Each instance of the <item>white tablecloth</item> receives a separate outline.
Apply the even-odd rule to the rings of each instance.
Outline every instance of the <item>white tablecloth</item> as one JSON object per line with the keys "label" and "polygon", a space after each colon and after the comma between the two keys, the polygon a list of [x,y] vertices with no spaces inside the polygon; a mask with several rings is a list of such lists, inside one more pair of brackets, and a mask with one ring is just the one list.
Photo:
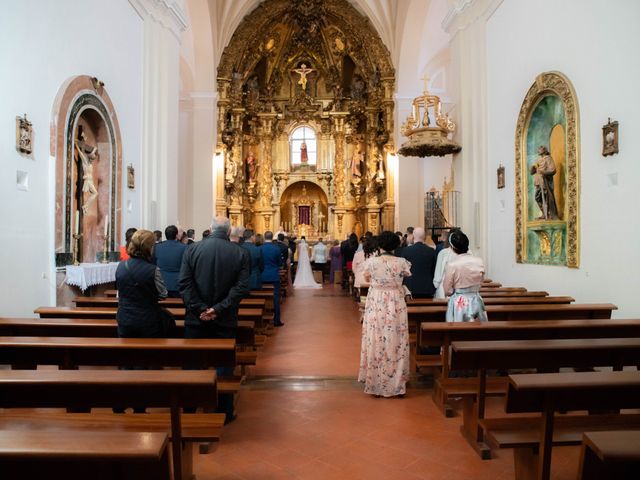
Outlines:
{"label": "white tablecloth", "polygon": [[115,273],[119,262],[115,262],[106,264],[98,263],[82,263],[78,266],[70,265],[66,266],[66,284],[78,286],[83,291],[89,287],[94,285],[107,283],[115,281]]}

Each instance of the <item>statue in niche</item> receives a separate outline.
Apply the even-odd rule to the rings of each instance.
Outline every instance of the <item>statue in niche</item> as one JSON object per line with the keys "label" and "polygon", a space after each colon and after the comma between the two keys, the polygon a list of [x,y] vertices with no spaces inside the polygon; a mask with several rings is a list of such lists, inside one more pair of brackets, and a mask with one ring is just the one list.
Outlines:
{"label": "statue in niche", "polygon": [[89,206],[95,201],[98,195],[93,176],[93,164],[98,154],[97,146],[92,146],[88,144],[82,126],[78,127],[79,134],[74,146],[78,154],[77,161],[81,166],[83,174],[83,179],[82,194],[89,193],[89,197],[83,202],[82,207],[83,214],[87,214]]}
{"label": "statue in niche", "polygon": [[257,75],[252,75],[247,82],[247,97],[250,104],[253,104],[257,102],[259,98],[259,81]]}
{"label": "statue in niche", "polygon": [[240,93],[242,84],[242,79],[243,77],[241,73],[236,70],[234,70],[232,74],[232,93],[236,94]]}
{"label": "statue in niche", "polygon": [[357,146],[352,156],[350,163],[351,172],[353,177],[362,177],[361,167],[363,163],[364,159],[364,155],[361,151],[360,146]]}
{"label": "statue in niche", "polygon": [[225,164],[225,183],[229,186],[234,184],[237,173],[237,168],[236,164],[233,160],[230,155],[228,155]]}
{"label": "statue in niche", "polygon": [[381,78],[380,72],[378,67],[376,67],[371,77],[370,82],[371,87],[375,90],[376,89],[380,86]]}
{"label": "statue in niche", "polygon": [[247,170],[247,178],[250,183],[254,183],[256,179],[257,169],[257,161],[254,152],[250,150],[245,158],[245,162]]}
{"label": "statue in niche", "polygon": [[300,147],[300,152],[301,156],[300,160],[301,164],[306,165],[308,164],[308,159],[307,146],[305,142],[303,141]]}
{"label": "statue in niche", "polygon": [[535,199],[541,211],[541,215],[537,220],[555,220],[559,218],[558,215],[554,192],[553,177],[556,172],[555,163],[546,146],[541,145],[538,149],[538,160],[530,167],[530,173],[534,175]]}
{"label": "statue in niche", "polygon": [[297,84],[301,85],[302,90],[306,93],[307,79],[307,75],[315,70],[307,67],[306,64],[302,63],[300,68],[294,69],[293,68],[293,72],[297,73],[301,76],[300,77],[297,83]]}
{"label": "statue in niche", "polygon": [[365,83],[360,75],[355,75],[352,80],[351,85],[351,96],[353,100],[358,101],[363,101],[365,94]]}

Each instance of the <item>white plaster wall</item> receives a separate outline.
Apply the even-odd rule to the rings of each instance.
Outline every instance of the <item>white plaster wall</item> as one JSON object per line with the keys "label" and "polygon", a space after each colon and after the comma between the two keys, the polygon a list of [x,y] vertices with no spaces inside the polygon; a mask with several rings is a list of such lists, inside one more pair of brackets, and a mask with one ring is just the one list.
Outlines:
{"label": "white plaster wall", "polygon": [[[50,160],[50,125],[54,100],[62,83],[69,77],[84,74],[98,77],[103,82],[117,112],[122,138],[123,160],[123,230],[140,222],[140,189],[126,189],[126,165],[133,164],[139,173],[142,90],[142,21],[128,1],[72,0],[22,0],[4,8],[0,20],[0,198],[0,217],[3,227],[0,231],[0,250],[4,275],[0,276],[0,315],[31,315],[35,307],[55,303],[54,226],[55,165]],[[15,150],[15,116],[25,114],[34,125],[34,150],[31,157],[23,157]],[[26,171],[29,175],[29,191],[16,190],[16,170]],[[131,212],[126,211],[128,202],[133,206]]]}
{"label": "white plaster wall", "polygon": [[[618,317],[637,317],[640,313],[640,305],[637,301],[637,277],[640,267],[638,244],[640,226],[635,213],[640,172],[640,116],[637,109],[640,104],[640,91],[637,85],[640,74],[640,30],[636,27],[640,16],[640,2],[633,0],[602,1],[598,0],[538,0],[534,5],[515,0],[505,0],[487,23],[487,31],[488,181],[490,276],[508,285],[523,285],[530,289],[548,291],[553,294],[568,294],[583,302],[613,302],[619,306]],[[516,121],[523,98],[537,75],[550,70],[562,71],[571,80],[577,93],[580,115],[581,185],[580,208],[581,252],[579,269],[515,264],[514,139]],[[620,122],[620,154],[605,158],[601,156],[601,128],[609,117]],[[506,189],[496,190],[495,174],[500,161],[506,166]],[[617,185],[613,184],[612,177],[617,177]]]}

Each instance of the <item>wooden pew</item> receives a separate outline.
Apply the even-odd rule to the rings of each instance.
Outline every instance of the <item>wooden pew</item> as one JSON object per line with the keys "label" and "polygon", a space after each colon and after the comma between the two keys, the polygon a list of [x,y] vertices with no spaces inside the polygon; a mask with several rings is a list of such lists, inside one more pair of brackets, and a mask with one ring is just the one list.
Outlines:
{"label": "wooden pew", "polygon": [[42,370],[38,371],[12,370],[0,370],[0,408],[109,408],[121,405],[123,399],[136,406],[170,408],[174,480],[181,480],[190,474],[191,458],[182,459],[181,409],[186,406],[191,407],[215,407],[217,397],[215,372],[207,371],[132,371],[106,370],[97,375],[95,371],[87,370]]}
{"label": "wooden pew", "polygon": [[[116,316],[117,308],[113,307],[108,308],[88,307],[39,307],[33,311],[42,318],[64,318],[87,319],[108,319],[115,320]],[[262,325],[263,319],[261,309],[254,309],[240,308],[238,314],[237,344],[242,345],[248,345],[253,346],[255,342],[255,331],[256,325]],[[174,315],[179,331],[183,331],[184,327],[180,320],[184,320],[185,308],[169,308],[168,310]]]}
{"label": "wooden pew", "polygon": [[498,282],[489,282],[483,281],[482,285],[481,283],[482,288],[498,288],[502,287],[502,284]]}
{"label": "wooden pew", "polygon": [[[477,381],[463,378],[449,379],[450,344],[455,341],[516,340],[527,340],[561,338],[593,338],[640,337],[640,319],[611,319],[599,320],[555,320],[476,322],[452,322],[422,323],[421,328],[421,343],[425,345],[442,346],[442,356],[438,358],[439,362],[433,361],[431,366],[439,366],[443,369],[441,376],[435,380],[433,395],[434,402],[448,417],[453,415],[453,410],[447,402],[447,396],[459,396],[472,393],[477,391]],[[503,385],[499,383],[488,385],[489,393],[502,392]]]}
{"label": "wooden pew", "polygon": [[132,432],[24,431],[0,430],[0,470],[4,479],[41,479],[64,480],[109,480],[115,478],[126,480],[171,480],[167,446],[168,441],[166,433]]}
{"label": "wooden pew", "polygon": [[483,432],[478,422],[484,419],[487,390],[487,369],[525,369],[532,368],[550,371],[556,371],[564,367],[584,368],[608,366],[620,371],[624,365],[640,365],[640,338],[590,338],[585,339],[520,340],[482,341],[455,342],[451,343],[451,370],[461,370],[478,369],[477,394],[470,396],[464,396],[462,433],[471,445],[483,459],[490,458],[490,450],[483,441]]}
{"label": "wooden pew", "polygon": [[637,479],[640,468],[640,431],[609,431],[584,433],[582,444],[578,480],[596,480],[604,478],[611,478],[623,480]]}
{"label": "wooden pew", "polygon": [[[568,296],[527,296],[521,297],[517,296],[501,297],[497,297],[490,296],[483,299],[486,306],[493,305],[533,305],[540,304],[544,305],[549,304],[571,304],[576,300],[572,297]],[[407,302],[407,306],[446,306],[449,302],[445,299],[412,299]]]}
{"label": "wooden pew", "polygon": [[485,290],[481,292],[482,298],[497,297],[544,297],[549,295],[549,293],[545,291],[504,291],[496,289],[490,290]]}
{"label": "wooden pew", "polygon": [[556,418],[555,412],[598,409],[603,410],[636,409],[640,407],[640,371],[615,371],[611,372],[593,372],[510,375],[506,407],[506,413],[542,413],[541,418],[509,418],[484,420],[482,424],[489,442],[498,448],[514,448],[514,457],[516,465],[516,480],[535,479],[546,480],[550,479],[552,446],[580,445],[583,432],[615,430],[636,430],[640,428],[640,414],[565,415]]}
{"label": "wooden pew", "polygon": [[[51,336],[76,337],[117,338],[117,324],[116,320],[101,319],[57,318],[0,318],[0,336]],[[253,322],[239,320],[236,338],[236,346],[252,347],[255,341],[254,326]],[[176,320],[176,337],[184,338],[184,321]]]}
{"label": "wooden pew", "polygon": [[[117,308],[118,304],[118,298],[105,296],[106,297],[89,297],[77,296],[73,301],[77,307],[98,307]],[[258,309],[265,309],[266,300],[262,298],[245,298],[240,301],[240,308]],[[168,298],[158,302],[163,306],[170,308],[184,308],[184,304],[181,298]]]}
{"label": "wooden pew", "polygon": [[[564,305],[488,305],[486,308],[489,321],[531,320],[570,319],[602,319],[611,318],[611,311],[617,310],[617,306],[609,303],[595,304],[574,304]],[[424,322],[441,322],[445,321],[447,307],[443,305],[436,306],[408,306],[409,323],[420,324]]]}
{"label": "wooden pew", "polygon": [[203,368],[235,366],[235,339],[168,339],[146,338],[92,338],[70,337],[30,337],[22,336],[4,337],[0,338],[0,364],[11,365],[55,365],[66,369],[82,366],[123,366]]}

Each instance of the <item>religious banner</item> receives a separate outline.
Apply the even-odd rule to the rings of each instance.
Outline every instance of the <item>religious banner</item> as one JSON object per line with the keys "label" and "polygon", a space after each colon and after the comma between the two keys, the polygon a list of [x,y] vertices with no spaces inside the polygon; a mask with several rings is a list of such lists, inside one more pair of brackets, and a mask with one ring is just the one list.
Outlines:
{"label": "religious banner", "polygon": [[579,267],[578,228],[579,186],[578,109],[576,96],[570,81],[559,72],[548,72],[538,76],[525,98],[518,119],[516,135],[516,255],[518,263],[530,263]]}

